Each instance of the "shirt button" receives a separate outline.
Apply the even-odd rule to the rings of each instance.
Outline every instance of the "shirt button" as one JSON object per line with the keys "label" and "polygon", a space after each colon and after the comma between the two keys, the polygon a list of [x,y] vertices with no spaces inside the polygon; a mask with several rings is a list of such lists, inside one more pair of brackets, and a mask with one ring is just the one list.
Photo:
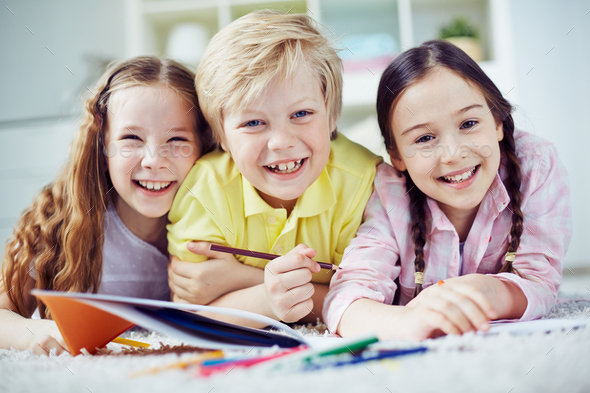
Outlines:
{"label": "shirt button", "polygon": [[275,252],[278,254],[280,254],[283,250],[284,249],[280,246],[278,246],[275,248]]}
{"label": "shirt button", "polygon": [[270,216],[267,218],[267,222],[270,224],[275,224],[276,222],[276,217],[272,216]]}

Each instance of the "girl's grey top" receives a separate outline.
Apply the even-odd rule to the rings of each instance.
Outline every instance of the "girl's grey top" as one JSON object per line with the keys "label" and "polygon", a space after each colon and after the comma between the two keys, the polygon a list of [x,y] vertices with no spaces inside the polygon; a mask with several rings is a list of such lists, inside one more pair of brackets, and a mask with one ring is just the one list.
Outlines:
{"label": "girl's grey top", "polygon": [[[169,260],[167,255],[162,254],[156,247],[139,238],[130,231],[121,220],[112,202],[105,213],[102,278],[97,293],[160,300],[170,300],[170,288],[169,290],[167,268]],[[38,275],[34,267],[30,272],[31,277],[36,280]],[[39,318],[38,308],[32,318]]]}

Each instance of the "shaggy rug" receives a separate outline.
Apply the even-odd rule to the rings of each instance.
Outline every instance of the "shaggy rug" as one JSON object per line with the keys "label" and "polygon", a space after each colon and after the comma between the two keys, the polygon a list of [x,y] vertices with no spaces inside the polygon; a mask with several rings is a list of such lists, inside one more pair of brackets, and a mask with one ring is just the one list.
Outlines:
{"label": "shaggy rug", "polygon": [[[139,351],[130,351],[127,347],[112,343],[98,354],[93,356],[86,355],[36,356],[27,351],[0,350],[0,392],[79,392],[83,393],[152,392],[202,392],[206,393],[263,392],[299,392],[332,390],[339,393],[354,392],[497,392],[506,393],[529,392],[590,392],[590,324],[583,328],[562,330],[548,333],[517,334],[505,332],[489,335],[471,333],[460,336],[449,336],[425,341],[428,352],[396,358],[392,360],[376,361],[335,368],[326,368],[316,371],[304,371],[292,366],[262,365],[246,369],[233,369],[206,378],[197,376],[195,369],[165,368],[166,366],[195,356],[191,348],[177,347],[183,343],[157,333],[138,329],[126,332],[125,337],[150,343],[160,353],[152,354],[148,351],[137,357]],[[556,306],[547,318],[561,318],[590,321],[590,294],[562,294]],[[297,328],[305,336],[329,335],[324,326],[320,325]],[[387,342],[390,348],[409,347],[407,342]],[[264,350],[253,350],[248,355],[264,353]],[[173,346],[178,353],[165,353]]]}

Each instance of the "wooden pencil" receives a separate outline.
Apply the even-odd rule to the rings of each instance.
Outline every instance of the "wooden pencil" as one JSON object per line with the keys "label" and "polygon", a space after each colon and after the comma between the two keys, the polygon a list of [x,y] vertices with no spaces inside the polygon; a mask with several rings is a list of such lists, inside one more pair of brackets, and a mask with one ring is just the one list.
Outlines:
{"label": "wooden pencil", "polygon": [[[253,251],[236,248],[229,247],[213,244],[212,243],[209,250],[222,252],[251,257],[263,259],[272,260],[276,258],[281,257],[281,255],[272,254]],[[321,268],[331,270],[337,270],[342,269],[338,266],[333,264],[315,261],[320,265]]]}

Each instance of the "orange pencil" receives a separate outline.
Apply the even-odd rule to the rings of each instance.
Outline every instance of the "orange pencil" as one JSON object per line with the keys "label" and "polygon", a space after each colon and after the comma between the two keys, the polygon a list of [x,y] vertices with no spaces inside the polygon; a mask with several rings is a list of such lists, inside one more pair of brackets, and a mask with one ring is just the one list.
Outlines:
{"label": "orange pencil", "polygon": [[[281,257],[281,255],[272,254],[259,252],[248,250],[217,245],[211,243],[210,250],[246,256],[263,259],[272,260],[276,258]],[[337,270],[342,269],[338,266],[333,264],[315,261],[320,265],[321,268],[331,270]]]}

